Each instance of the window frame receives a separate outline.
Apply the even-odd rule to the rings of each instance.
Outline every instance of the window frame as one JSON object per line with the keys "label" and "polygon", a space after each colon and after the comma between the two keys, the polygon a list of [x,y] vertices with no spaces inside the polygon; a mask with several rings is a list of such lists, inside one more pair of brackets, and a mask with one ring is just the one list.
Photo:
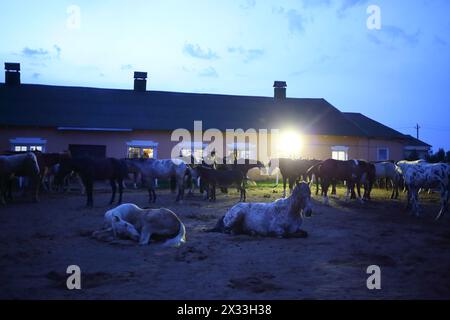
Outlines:
{"label": "window frame", "polygon": [[[47,140],[43,139],[39,137],[17,137],[9,140],[10,144],[10,147],[11,151],[18,152],[27,152],[36,151],[45,152],[46,148]],[[18,148],[22,149],[25,148],[25,150],[15,150]],[[31,149],[33,148],[34,150]]]}
{"label": "window frame", "polygon": [[[390,151],[388,147],[378,147],[377,150],[377,161],[388,161],[390,158]],[[380,159],[380,151],[382,150],[386,150],[386,159]]]}
{"label": "window frame", "polygon": [[149,140],[133,140],[126,143],[126,157],[129,158],[130,152],[130,148],[140,149],[139,150],[139,158],[143,158],[144,153],[143,149],[152,149],[153,151],[153,159],[157,159],[158,153],[158,147],[159,143]]}
{"label": "window frame", "polygon": [[[349,158],[349,147],[345,146],[332,146],[331,149],[331,158],[336,160],[347,161]],[[334,152],[340,153],[343,152],[345,156],[344,155],[344,160],[339,159],[339,157],[338,155],[338,159],[335,159],[333,156],[333,154]]]}

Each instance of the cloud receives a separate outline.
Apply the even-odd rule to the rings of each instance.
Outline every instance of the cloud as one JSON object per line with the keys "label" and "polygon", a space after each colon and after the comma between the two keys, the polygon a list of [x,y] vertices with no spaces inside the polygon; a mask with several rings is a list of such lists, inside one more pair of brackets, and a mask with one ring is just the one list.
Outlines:
{"label": "cloud", "polygon": [[241,2],[240,8],[246,10],[253,9],[256,5],[256,0],[244,0],[242,4]]}
{"label": "cloud", "polygon": [[420,34],[420,30],[414,33],[408,33],[400,27],[389,25],[383,25],[380,31],[372,31],[368,36],[368,40],[373,43],[377,45],[387,45],[392,47],[392,44],[398,43],[405,44],[410,46],[414,46],[418,44]]}
{"label": "cloud", "polygon": [[57,45],[56,44],[52,47],[56,50],[56,56],[59,60],[61,53],[62,49]]}
{"label": "cloud", "polygon": [[44,57],[49,55],[49,51],[47,50],[41,49],[43,48],[34,49],[27,47],[26,47],[21,51],[22,55],[29,57]]}
{"label": "cloud", "polygon": [[126,65],[121,65],[121,70],[131,70],[133,69],[133,65],[131,64],[124,64]]}
{"label": "cloud", "polygon": [[261,57],[266,53],[263,49],[244,49],[244,48],[240,46],[241,47],[229,47],[228,50],[229,53],[234,53],[238,54],[243,57],[243,59],[244,63],[248,63],[257,59]]}
{"label": "cloud", "polygon": [[341,18],[345,16],[346,11],[353,8],[353,7],[363,5],[367,3],[369,1],[365,0],[342,0],[341,5],[339,8],[337,12],[339,17]]}
{"label": "cloud", "polygon": [[283,7],[278,7],[280,8],[272,8],[272,12],[283,16],[288,20],[288,24],[290,32],[293,33],[297,32],[299,33],[303,33],[305,29],[304,30],[305,17],[298,12],[298,11],[294,9],[290,9],[286,11]]}
{"label": "cloud", "polygon": [[329,64],[329,62],[335,59],[337,57],[333,57],[325,54],[320,56],[312,61],[312,62],[307,64],[307,66],[302,69],[293,72],[288,75],[293,76],[303,76],[304,74],[311,73],[316,73],[317,75],[318,70],[321,70],[325,68],[328,68]]}
{"label": "cloud", "polygon": [[368,40],[374,44],[377,45],[382,45],[382,41],[373,33],[369,33],[368,36]]}
{"label": "cloud", "polygon": [[367,2],[367,0],[342,0],[342,4],[341,5],[340,10],[343,11],[350,9],[353,7],[360,5],[366,4]]}
{"label": "cloud", "polygon": [[52,50],[48,50],[43,48],[33,48],[27,47],[23,48],[20,54],[21,55],[28,58],[45,59],[50,59],[54,58],[59,59],[61,55],[62,50],[59,46],[55,44],[51,49]]}
{"label": "cloud", "polygon": [[407,33],[402,29],[398,27],[394,26],[387,26],[387,25],[382,27],[381,31],[387,35],[389,37],[394,40],[401,40],[407,43],[408,44],[413,45],[417,44],[419,39],[420,31],[417,31],[417,32],[413,34],[409,34]]}
{"label": "cloud", "polygon": [[304,9],[305,8],[322,6],[330,6],[331,4],[331,0],[304,0],[302,1]]}
{"label": "cloud", "polygon": [[444,39],[436,35],[433,42],[438,45],[443,46],[447,46],[448,44],[448,42]]}
{"label": "cloud", "polygon": [[194,58],[208,60],[218,59],[219,58],[217,54],[218,53],[213,52],[210,48],[206,49],[202,49],[198,44],[190,44],[188,43],[184,45],[183,52],[188,55]]}
{"label": "cloud", "polygon": [[216,70],[212,67],[208,67],[199,72],[198,74],[200,77],[204,77],[217,78],[219,76]]}
{"label": "cloud", "polygon": [[32,76],[33,79],[37,79],[42,75],[39,73],[33,73]]}

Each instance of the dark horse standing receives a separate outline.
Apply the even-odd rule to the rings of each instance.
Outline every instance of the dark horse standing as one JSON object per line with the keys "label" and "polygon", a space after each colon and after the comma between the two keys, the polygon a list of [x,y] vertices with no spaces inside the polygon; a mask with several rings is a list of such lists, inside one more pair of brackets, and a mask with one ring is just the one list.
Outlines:
{"label": "dark horse standing", "polygon": [[354,188],[356,184],[359,199],[362,201],[360,189],[361,183],[364,183],[365,189],[364,198],[370,199],[370,192],[375,176],[375,169],[373,165],[365,161],[359,160],[352,160],[342,161],[331,159],[329,159],[324,161],[319,167],[319,174],[321,181],[321,185],[325,203],[328,204],[328,197],[327,195],[330,184],[335,181],[345,181],[347,185],[347,193],[346,198],[348,199],[349,194],[351,193],[351,199],[356,199]]}
{"label": "dark horse standing", "polygon": [[280,170],[283,180],[283,197],[287,196],[286,195],[286,185],[289,180],[289,189],[292,194],[294,183],[302,178],[302,176],[305,181],[307,177],[311,178],[307,173],[309,168],[316,165],[322,161],[318,160],[311,160],[297,159],[295,160],[287,158],[280,158],[278,159],[272,159],[269,163],[269,169],[272,165],[276,166],[276,162],[278,162],[278,166]]}
{"label": "dark horse standing", "polygon": [[124,161],[113,158],[101,158],[80,157],[76,158],[68,158],[61,161],[59,170],[55,178],[57,184],[61,184],[64,178],[73,171],[79,174],[86,190],[87,200],[87,207],[93,207],[93,185],[95,180],[109,180],[112,190],[112,196],[110,202],[111,205],[114,201],[117,187],[115,182],[117,182],[119,189],[119,196],[118,203],[122,203],[123,184],[123,180],[128,176],[128,169]]}

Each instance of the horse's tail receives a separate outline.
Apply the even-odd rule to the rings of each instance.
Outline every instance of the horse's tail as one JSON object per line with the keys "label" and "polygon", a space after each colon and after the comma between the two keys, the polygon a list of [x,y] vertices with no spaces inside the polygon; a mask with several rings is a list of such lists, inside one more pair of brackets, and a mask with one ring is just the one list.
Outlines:
{"label": "horse's tail", "polygon": [[184,178],[184,180],[188,188],[191,188],[192,186],[192,175],[191,170],[188,166],[185,171]]}
{"label": "horse's tail", "polygon": [[220,218],[219,219],[215,226],[216,227],[214,227],[210,229],[206,229],[205,232],[214,232],[223,233],[225,230],[225,226],[224,221],[225,215]]}
{"label": "horse's tail", "polygon": [[177,180],[176,176],[171,176],[170,181],[170,188],[171,192],[175,192],[177,187]]}
{"label": "horse's tail", "polygon": [[314,175],[317,179],[317,176],[319,172],[320,167],[322,164],[322,162],[319,163],[310,167],[306,172],[306,176],[311,177]]}
{"label": "horse's tail", "polygon": [[173,247],[178,247],[184,243],[186,242],[186,229],[184,224],[180,221],[179,222],[180,224],[179,231],[176,237],[171,239],[168,239],[164,244],[164,246]]}

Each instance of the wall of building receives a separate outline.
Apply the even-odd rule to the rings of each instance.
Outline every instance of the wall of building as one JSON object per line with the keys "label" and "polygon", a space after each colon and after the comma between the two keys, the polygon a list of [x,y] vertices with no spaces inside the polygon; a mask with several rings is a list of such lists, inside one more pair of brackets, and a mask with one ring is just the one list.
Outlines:
{"label": "wall of building", "polygon": [[[60,131],[53,128],[36,128],[26,127],[22,128],[0,128],[0,150],[11,150],[10,139],[21,137],[32,137],[41,138],[47,140],[45,152],[60,152],[68,150],[69,144],[106,145],[106,152],[108,157],[113,157],[122,158],[127,156],[128,147],[127,143],[133,140],[147,140],[159,143],[158,148],[158,158],[169,158],[172,148],[178,143],[170,141],[171,132],[165,131],[143,131],[121,132],[77,131]],[[377,148],[389,148],[389,158],[392,160],[400,160],[404,158],[403,146],[400,142],[385,140],[370,140],[360,137],[320,136],[303,136],[303,146],[298,157],[313,159],[326,159],[332,157],[332,152],[331,148],[334,146],[341,146],[348,147],[348,159],[365,159],[371,161],[377,161]],[[268,148],[269,154],[275,155],[275,151],[271,147],[271,142],[272,138],[269,134],[268,143]]]}

